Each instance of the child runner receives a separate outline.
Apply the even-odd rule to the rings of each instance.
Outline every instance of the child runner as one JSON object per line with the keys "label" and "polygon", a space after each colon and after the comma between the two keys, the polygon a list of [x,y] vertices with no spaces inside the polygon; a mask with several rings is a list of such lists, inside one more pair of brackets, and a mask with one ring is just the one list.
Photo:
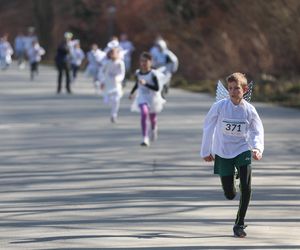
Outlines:
{"label": "child runner", "polygon": [[203,159],[208,162],[214,161],[214,173],[219,174],[221,181],[225,197],[230,200],[234,199],[236,192],[234,181],[234,173],[236,168],[240,181],[240,188],[241,194],[239,207],[233,230],[235,237],[246,237],[244,221],[247,209],[249,204],[251,193],[251,155],[256,160],[261,160],[264,147],[264,129],[260,118],[255,108],[242,97],[248,90],[247,78],[241,73],[232,73],[226,80],[228,85],[229,97],[219,101],[212,105],[205,119],[204,125],[201,152],[200,154]]}
{"label": "child runner", "polygon": [[162,39],[158,39],[155,44],[155,47],[150,50],[153,54],[155,59],[153,63],[154,69],[155,67],[159,73],[160,71],[160,77],[159,75],[160,80],[162,83],[163,87],[161,93],[162,93],[162,97],[165,98],[166,94],[167,94],[169,89],[172,76],[178,69],[178,59],[176,55],[167,47],[167,42]]}
{"label": "child runner", "polygon": [[77,77],[77,73],[80,67],[85,56],[85,55],[82,49],[81,50],[80,42],[78,39],[74,44],[73,48],[71,48],[70,52],[71,60],[72,78],[72,82],[75,82],[75,80]]}
{"label": "child runner", "polygon": [[33,40],[32,45],[27,51],[27,53],[28,59],[30,63],[30,79],[33,80],[35,74],[38,74],[38,67],[40,60],[41,62],[41,57],[45,54],[45,50],[39,45],[38,41],[34,41]]}
{"label": "child runner", "polygon": [[102,67],[100,80],[101,84],[101,89],[103,90],[104,102],[111,106],[111,122],[114,123],[117,121],[118,113],[119,112],[120,100],[123,94],[122,86],[122,82],[125,76],[125,66],[123,60],[120,59],[119,52],[119,48],[112,48],[107,55],[108,59]]}
{"label": "child runner", "polygon": [[153,141],[157,139],[157,113],[161,111],[165,102],[165,100],[161,97],[159,84],[158,79],[155,72],[152,68],[152,58],[151,54],[147,52],[143,52],[140,57],[140,68],[136,72],[136,82],[133,88],[130,93],[129,99],[132,99],[134,93],[138,88],[138,93],[133,104],[132,109],[134,111],[138,110],[137,106],[139,107],[141,116],[141,125],[143,140],[140,146],[149,146],[149,140],[147,123],[148,115],[150,120],[151,126],[151,140]]}
{"label": "child runner", "polygon": [[105,58],[106,57],[106,53],[100,49],[99,49],[97,43],[96,45],[95,43],[91,45],[91,49],[87,54],[88,66],[87,64],[86,73],[87,75],[92,77],[93,79],[93,83],[95,90],[96,94],[100,94],[100,85],[98,77],[100,71],[102,66],[102,62]]}
{"label": "child runner", "polygon": [[8,34],[4,34],[3,37],[0,38],[0,65],[1,69],[6,70],[12,62],[12,56],[14,52],[12,47],[8,40]]}

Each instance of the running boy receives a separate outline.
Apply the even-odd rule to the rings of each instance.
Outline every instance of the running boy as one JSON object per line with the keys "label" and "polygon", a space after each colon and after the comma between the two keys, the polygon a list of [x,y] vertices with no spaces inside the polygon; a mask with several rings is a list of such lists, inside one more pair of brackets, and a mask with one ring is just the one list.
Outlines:
{"label": "running boy", "polygon": [[148,115],[150,120],[151,126],[151,140],[153,141],[157,139],[157,113],[161,111],[165,102],[165,100],[161,97],[158,79],[154,70],[152,70],[152,58],[151,54],[147,52],[143,52],[140,57],[140,68],[136,72],[136,82],[130,94],[129,99],[132,99],[134,93],[138,88],[138,93],[133,104],[132,109],[133,111],[140,110],[141,118],[141,124],[143,139],[141,146],[149,146],[149,140],[147,123]]}
{"label": "running boy", "polygon": [[204,124],[201,152],[201,157],[208,162],[214,161],[214,173],[219,174],[221,181],[225,197],[230,200],[234,199],[236,192],[234,181],[234,173],[236,168],[240,181],[240,188],[241,192],[239,208],[233,229],[234,236],[239,237],[246,237],[244,221],[251,195],[251,155],[256,160],[261,160],[264,147],[264,129],[260,118],[255,108],[242,97],[248,90],[247,78],[241,73],[234,73],[226,78],[228,86],[229,97],[213,104],[205,119]]}

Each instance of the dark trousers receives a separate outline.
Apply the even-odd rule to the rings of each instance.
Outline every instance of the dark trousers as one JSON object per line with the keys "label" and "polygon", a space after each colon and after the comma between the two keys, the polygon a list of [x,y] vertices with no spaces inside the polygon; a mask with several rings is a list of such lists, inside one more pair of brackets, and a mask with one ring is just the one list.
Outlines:
{"label": "dark trousers", "polygon": [[31,62],[30,65],[30,77],[32,81],[34,78],[34,74],[38,74],[38,67],[39,63],[37,62]]}
{"label": "dark trousers", "polygon": [[78,70],[79,70],[79,66],[78,66],[74,64],[71,65],[72,71],[72,75],[73,79],[76,79]]}
{"label": "dark trousers", "polygon": [[70,84],[70,72],[69,65],[66,63],[57,63],[58,74],[58,78],[57,93],[59,93],[61,92],[62,84],[63,73],[65,72],[66,82],[66,89],[68,93],[71,93]]}
{"label": "dark trousers", "polygon": [[[240,192],[241,190],[240,198],[240,202],[235,224],[242,225],[244,225],[244,219],[247,211],[251,196],[251,165],[246,165],[248,166],[242,166],[237,168],[238,172],[238,175],[240,179]],[[230,200],[234,199],[236,195],[236,190],[234,182],[235,180],[234,175],[230,176],[225,176],[221,177],[221,181],[225,197]]]}

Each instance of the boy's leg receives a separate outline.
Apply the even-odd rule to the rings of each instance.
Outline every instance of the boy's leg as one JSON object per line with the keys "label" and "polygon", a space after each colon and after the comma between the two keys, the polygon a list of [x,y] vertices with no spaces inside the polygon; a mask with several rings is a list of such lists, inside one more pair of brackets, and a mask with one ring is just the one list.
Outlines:
{"label": "boy's leg", "polygon": [[225,197],[230,200],[234,199],[236,195],[236,192],[234,180],[234,163],[233,159],[226,159],[221,157],[217,155],[215,155],[214,168],[214,173],[220,175],[220,178]]}
{"label": "boy's leg", "polygon": [[221,178],[222,187],[224,192],[225,197],[230,200],[233,200],[235,198],[236,194],[236,189],[234,183],[234,175],[229,175],[231,176],[223,176],[219,177]]}
{"label": "boy's leg", "polygon": [[240,191],[241,191],[239,208],[236,219],[235,224],[240,225],[244,225],[244,219],[247,211],[251,196],[251,165],[247,165],[245,166],[241,166],[237,168],[238,170],[240,181]]}

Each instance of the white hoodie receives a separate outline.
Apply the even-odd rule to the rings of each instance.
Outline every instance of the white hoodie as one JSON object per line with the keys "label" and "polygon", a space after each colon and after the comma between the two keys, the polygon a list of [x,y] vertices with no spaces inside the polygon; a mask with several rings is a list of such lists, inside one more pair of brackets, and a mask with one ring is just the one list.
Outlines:
{"label": "white hoodie", "polygon": [[200,155],[203,158],[207,156],[216,154],[221,157],[228,159],[233,158],[242,153],[248,150],[255,149],[259,149],[261,153],[263,153],[264,147],[264,131],[262,122],[254,106],[243,99],[239,105],[234,105],[229,98],[214,103],[205,118],[204,125],[202,143]]}

